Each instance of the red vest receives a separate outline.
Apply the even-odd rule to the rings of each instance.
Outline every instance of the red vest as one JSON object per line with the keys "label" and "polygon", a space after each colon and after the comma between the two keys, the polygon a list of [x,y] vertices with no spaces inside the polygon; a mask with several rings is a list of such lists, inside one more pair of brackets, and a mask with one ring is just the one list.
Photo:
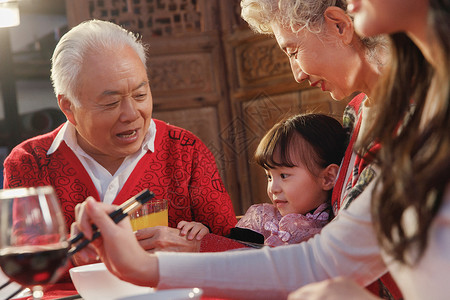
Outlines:
{"label": "red vest", "polygon": [[[165,198],[169,200],[169,226],[174,227],[182,220],[200,222],[208,226],[212,233],[220,235],[228,234],[230,229],[236,224],[236,220],[231,200],[225,189],[217,169],[213,155],[203,143],[194,135],[188,131],[154,119],[156,126],[155,152],[148,152],[143,156],[115,199],[114,204],[120,204],[143,189],[147,188],[155,193],[156,199]],[[74,220],[74,209],[77,204],[83,202],[89,195],[99,200],[99,195],[92,181],[80,161],[67,145],[63,142],[53,154],[47,155],[48,150],[61,127],[49,133],[32,138],[18,145],[5,160],[4,167],[5,179],[4,188],[50,185],[54,187],[60,200],[68,229]]]}

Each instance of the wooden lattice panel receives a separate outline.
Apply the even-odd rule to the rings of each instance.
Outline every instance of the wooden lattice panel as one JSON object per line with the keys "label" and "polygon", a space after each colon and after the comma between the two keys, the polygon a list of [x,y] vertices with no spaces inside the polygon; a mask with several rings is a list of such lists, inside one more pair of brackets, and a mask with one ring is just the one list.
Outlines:
{"label": "wooden lattice panel", "polygon": [[198,6],[204,1],[190,0],[89,0],[89,18],[108,20],[121,25],[132,31],[137,32],[145,36],[165,36],[180,35],[188,33],[202,32],[203,23],[202,13]]}
{"label": "wooden lattice panel", "polygon": [[184,95],[188,94],[211,93],[215,92],[217,88],[215,85],[212,63],[213,64],[211,56],[207,53],[190,53],[186,54],[176,54],[168,56],[162,56],[154,57],[149,63],[149,73],[152,90],[160,92],[160,95],[175,95],[181,93]]}
{"label": "wooden lattice panel", "polygon": [[281,51],[276,43],[271,38],[258,43],[246,44],[238,46],[236,50],[237,56],[238,66],[241,72],[240,73],[241,84],[246,85],[267,80],[271,80],[275,77],[288,75],[289,77],[293,76],[291,74],[289,61],[285,54]]}

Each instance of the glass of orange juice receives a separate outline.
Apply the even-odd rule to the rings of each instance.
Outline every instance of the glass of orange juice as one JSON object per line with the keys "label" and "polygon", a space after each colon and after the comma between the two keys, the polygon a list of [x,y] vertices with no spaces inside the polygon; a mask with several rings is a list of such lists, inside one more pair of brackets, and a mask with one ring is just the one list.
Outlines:
{"label": "glass of orange juice", "polygon": [[145,228],[157,226],[168,226],[168,199],[156,199],[150,201],[145,204],[139,209],[130,215],[131,223],[133,230],[136,231]]}

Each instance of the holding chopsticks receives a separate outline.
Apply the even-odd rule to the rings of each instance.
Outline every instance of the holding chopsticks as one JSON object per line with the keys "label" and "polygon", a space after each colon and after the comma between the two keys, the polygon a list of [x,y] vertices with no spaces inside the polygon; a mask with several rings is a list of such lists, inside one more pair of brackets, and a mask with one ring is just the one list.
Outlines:
{"label": "holding chopsticks", "polygon": [[[135,196],[134,196],[119,206],[116,210],[109,214],[116,224],[126,217],[130,213],[138,209],[144,204],[149,201],[154,197],[154,193],[149,191],[150,190],[146,189],[141,192]],[[85,247],[101,235],[97,228],[95,224],[91,226],[93,227],[94,233],[91,240],[85,239],[79,244],[75,247],[70,249],[68,252],[69,257],[76,253]],[[82,232],[69,240],[69,244],[71,245],[79,241],[84,238],[84,234]]]}

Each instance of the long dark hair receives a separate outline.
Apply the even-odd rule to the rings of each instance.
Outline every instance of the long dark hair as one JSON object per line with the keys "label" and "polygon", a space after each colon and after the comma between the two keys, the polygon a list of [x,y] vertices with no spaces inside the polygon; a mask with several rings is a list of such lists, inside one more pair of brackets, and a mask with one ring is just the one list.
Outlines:
{"label": "long dark hair", "polygon": [[[413,264],[419,260],[426,248],[429,229],[442,203],[444,192],[450,178],[450,117],[449,94],[449,57],[450,53],[449,0],[430,0],[429,25],[434,31],[436,40],[439,47],[436,59],[438,63],[434,68],[425,60],[420,50],[404,33],[391,34],[392,60],[389,69],[380,83],[375,94],[375,104],[379,109],[371,129],[362,141],[360,152],[368,151],[373,140],[381,142],[382,148],[375,156],[381,170],[372,200],[372,213],[375,227],[379,241],[384,250],[395,259],[406,264]],[[405,215],[413,217],[416,223],[415,228],[405,223]],[[431,108],[435,108],[433,117],[428,119]]]}

